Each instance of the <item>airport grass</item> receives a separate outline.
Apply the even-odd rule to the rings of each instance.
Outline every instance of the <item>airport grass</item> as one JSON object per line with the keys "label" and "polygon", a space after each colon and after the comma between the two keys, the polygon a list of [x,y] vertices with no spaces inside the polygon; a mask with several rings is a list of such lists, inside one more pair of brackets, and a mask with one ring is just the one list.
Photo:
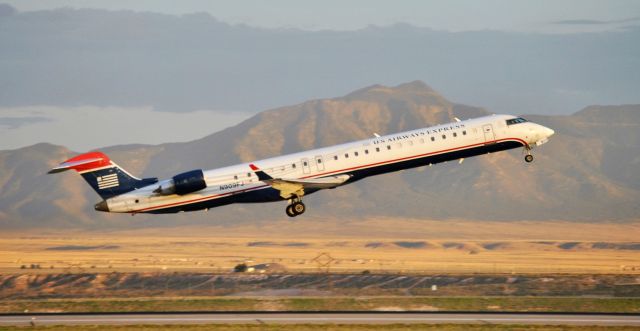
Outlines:
{"label": "airport grass", "polygon": [[604,298],[582,297],[363,297],[359,298],[341,297],[256,298],[218,297],[200,298],[189,298],[85,299],[15,300],[5,300],[0,303],[0,313],[93,312],[157,312],[180,311],[348,311],[507,311],[530,312],[593,312],[616,313],[640,313],[640,298]]}
{"label": "airport grass", "polygon": [[81,330],[137,330],[141,331],[150,330],[192,330],[196,331],[207,330],[235,331],[240,330],[299,330],[306,331],[329,330],[349,330],[353,331],[368,330],[429,330],[462,331],[468,330],[475,331],[502,330],[544,331],[569,330],[601,331],[638,330],[633,326],[599,326],[569,325],[531,325],[509,324],[492,324],[488,325],[476,324],[365,324],[273,324],[212,324],[190,325],[92,325],[70,326],[0,327],[0,330],[17,330],[28,329],[58,331]]}

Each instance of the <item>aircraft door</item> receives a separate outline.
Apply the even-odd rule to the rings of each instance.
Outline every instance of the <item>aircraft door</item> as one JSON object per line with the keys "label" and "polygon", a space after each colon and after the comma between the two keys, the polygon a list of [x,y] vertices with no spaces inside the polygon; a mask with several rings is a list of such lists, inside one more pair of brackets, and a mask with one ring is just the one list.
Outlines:
{"label": "aircraft door", "polygon": [[307,158],[303,158],[301,161],[303,169],[303,173],[305,174],[309,174],[310,173],[310,169],[309,160]]}
{"label": "aircraft door", "polygon": [[483,125],[483,130],[485,142],[487,144],[495,143],[495,136],[493,128],[491,124],[485,124],[487,125]]}
{"label": "aircraft door", "polygon": [[317,169],[320,173],[320,171],[324,171],[324,164],[322,156],[316,156],[315,158]]}

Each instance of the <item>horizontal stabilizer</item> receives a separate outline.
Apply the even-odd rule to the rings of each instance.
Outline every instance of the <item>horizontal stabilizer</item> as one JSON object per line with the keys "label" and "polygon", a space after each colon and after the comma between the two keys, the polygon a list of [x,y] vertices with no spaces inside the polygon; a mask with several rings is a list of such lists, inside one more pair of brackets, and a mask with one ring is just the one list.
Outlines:
{"label": "horizontal stabilizer", "polygon": [[48,172],[49,174],[62,172],[71,169],[75,170],[82,173],[82,172],[104,167],[112,166],[113,164],[107,155],[100,152],[95,151],[78,155],[62,163]]}
{"label": "horizontal stabilizer", "polygon": [[88,159],[73,161],[68,161],[60,164],[59,166],[55,167],[48,172],[48,174],[50,174],[62,172],[70,169],[74,169],[77,167],[88,164],[101,161],[104,160],[101,158],[92,158]]}

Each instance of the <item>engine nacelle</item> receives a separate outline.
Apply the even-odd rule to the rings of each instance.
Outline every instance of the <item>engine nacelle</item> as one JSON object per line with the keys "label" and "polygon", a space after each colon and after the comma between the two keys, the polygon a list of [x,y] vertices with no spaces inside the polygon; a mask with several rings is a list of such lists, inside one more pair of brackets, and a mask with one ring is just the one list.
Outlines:
{"label": "engine nacelle", "polygon": [[173,189],[174,193],[180,195],[184,195],[201,190],[207,187],[204,177],[203,171],[199,169],[179,174],[172,178],[173,185]]}

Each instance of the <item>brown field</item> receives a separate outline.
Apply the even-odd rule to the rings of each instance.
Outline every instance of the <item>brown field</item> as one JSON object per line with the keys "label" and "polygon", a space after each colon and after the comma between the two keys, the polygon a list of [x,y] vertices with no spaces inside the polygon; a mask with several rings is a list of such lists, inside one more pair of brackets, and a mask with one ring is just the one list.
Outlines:
{"label": "brown field", "polygon": [[250,264],[278,262],[292,272],[309,272],[326,271],[313,258],[326,251],[334,260],[330,264],[330,272],[361,272],[450,273],[598,273],[640,274],[640,223],[622,224],[613,223],[595,224],[560,222],[494,222],[399,220],[380,219],[344,223],[330,220],[316,221],[301,220],[267,223],[252,227],[208,227],[160,228],[110,232],[54,231],[7,232],[0,234],[0,273],[58,273],[62,272],[165,271],[227,272],[242,261]]}
{"label": "brown field", "polygon": [[[475,324],[386,324],[379,325],[371,324],[286,324],[278,323],[262,324],[207,324],[195,325],[191,324],[179,325],[99,325],[65,326],[48,326],[39,328],[51,331],[88,330],[163,330],[167,331],[180,330],[188,330],[201,331],[208,330],[231,331],[271,330],[278,331],[282,330],[309,331],[330,331],[339,330],[343,331],[394,330],[408,331],[415,330],[460,331],[493,331],[497,330],[542,331],[599,331],[638,330],[633,326],[617,326],[551,325],[520,325],[498,324],[485,325]],[[6,330],[18,330],[33,329],[32,327],[6,327]]]}

